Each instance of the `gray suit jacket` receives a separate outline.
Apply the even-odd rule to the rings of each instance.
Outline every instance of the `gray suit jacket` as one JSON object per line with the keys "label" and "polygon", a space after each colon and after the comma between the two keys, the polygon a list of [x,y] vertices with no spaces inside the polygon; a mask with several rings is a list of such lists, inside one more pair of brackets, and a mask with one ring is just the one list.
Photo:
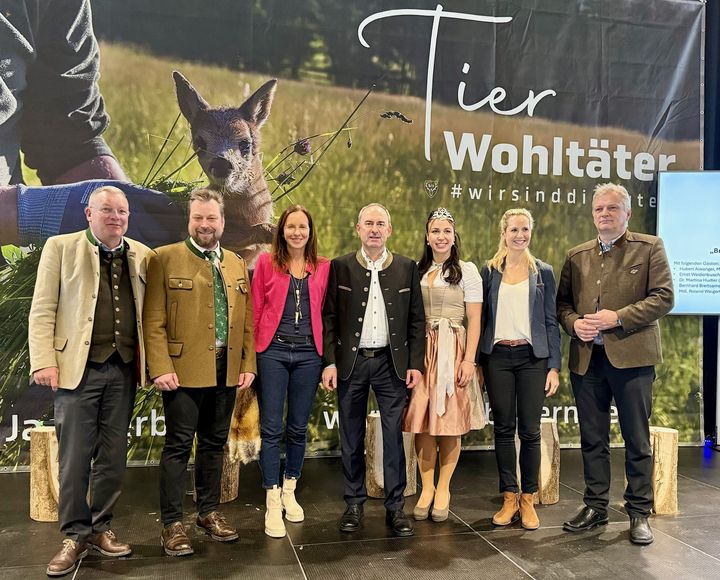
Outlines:
{"label": "gray suit jacket", "polygon": [[[556,287],[552,266],[537,259],[536,263],[538,270],[536,274],[529,272],[529,305],[531,338],[533,354],[539,358],[548,358],[548,368],[561,369],[560,333],[556,313],[555,295]],[[488,355],[492,352],[497,312],[499,289],[503,273],[488,267],[486,263],[481,270],[484,297],[483,310],[483,328],[478,352]]]}

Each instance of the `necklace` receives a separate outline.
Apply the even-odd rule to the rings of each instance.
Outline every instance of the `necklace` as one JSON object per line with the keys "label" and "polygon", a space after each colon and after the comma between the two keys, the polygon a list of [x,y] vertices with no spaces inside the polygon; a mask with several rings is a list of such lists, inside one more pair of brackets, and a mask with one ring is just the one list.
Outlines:
{"label": "necklace", "polygon": [[[291,271],[291,281],[293,285],[294,289],[295,299],[295,311],[294,324],[296,328],[299,326],[300,321],[303,317],[301,310],[301,295],[304,282],[305,276],[297,280]],[[305,273],[306,263],[304,260],[302,270],[303,274]]]}

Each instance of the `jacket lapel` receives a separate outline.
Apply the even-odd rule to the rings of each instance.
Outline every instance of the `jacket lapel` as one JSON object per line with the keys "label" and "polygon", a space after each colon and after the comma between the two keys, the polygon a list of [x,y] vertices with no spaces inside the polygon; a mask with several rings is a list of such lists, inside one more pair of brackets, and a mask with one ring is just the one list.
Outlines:
{"label": "jacket lapel", "polygon": [[492,273],[490,290],[491,296],[492,311],[496,317],[497,314],[497,308],[499,291],[502,275],[499,271],[493,268],[490,273]]}
{"label": "jacket lapel", "polygon": [[530,269],[529,274],[529,320],[532,321],[533,319],[533,313],[538,282],[539,281],[540,273],[539,269],[535,274]]}

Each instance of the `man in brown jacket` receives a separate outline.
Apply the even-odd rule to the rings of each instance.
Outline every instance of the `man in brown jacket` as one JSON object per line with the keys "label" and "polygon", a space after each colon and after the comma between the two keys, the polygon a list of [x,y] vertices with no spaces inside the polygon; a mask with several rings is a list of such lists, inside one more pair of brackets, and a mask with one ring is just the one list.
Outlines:
{"label": "man in brown jacket", "polygon": [[599,237],[569,250],[562,270],[557,297],[558,319],[571,338],[569,368],[578,412],[586,488],[584,496],[585,506],[577,516],[564,524],[564,530],[576,532],[607,524],[610,477],[610,404],[614,398],[626,450],[626,476],[625,507],[630,519],[630,541],[637,544],[650,544],[654,539],[647,519],[653,506],[651,450],[649,436],[649,421],[652,405],[652,384],[655,378],[654,365],[662,362],[659,319],[671,310],[674,299],[671,272],[662,241],[658,237],[627,231],[631,214],[629,194],[623,186],[609,183],[595,187],[591,210]]}
{"label": "man in brown jacket", "polygon": [[188,236],[186,241],[158,248],[149,262],[146,299],[143,317],[149,371],[155,385],[162,392],[167,430],[160,465],[162,544],[166,554],[174,556],[189,555],[194,552],[182,522],[187,466],[195,434],[198,440],[195,461],[198,516],[195,523],[217,541],[233,541],[239,536],[218,510],[224,446],[227,440],[237,389],[249,388],[256,373],[252,309],[247,268],[243,259],[219,246],[224,226],[223,198],[215,191],[201,189],[190,194]]}

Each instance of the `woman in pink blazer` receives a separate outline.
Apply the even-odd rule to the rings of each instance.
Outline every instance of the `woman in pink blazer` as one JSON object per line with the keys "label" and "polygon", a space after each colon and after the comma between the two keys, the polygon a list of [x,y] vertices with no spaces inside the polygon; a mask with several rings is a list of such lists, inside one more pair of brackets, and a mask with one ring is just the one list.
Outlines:
{"label": "woman in pink blazer", "polygon": [[[260,455],[260,464],[266,497],[265,533],[272,537],[284,537],[286,533],[283,517],[292,522],[304,521],[304,513],[294,496],[297,480],[300,476],[305,454],[307,427],[322,369],[322,308],[328,281],[329,260],[317,256],[316,234],[311,215],[302,205],[291,205],[280,217],[271,252],[262,254],[257,261],[251,285],[253,302],[258,374],[256,383],[259,397],[262,445]],[[284,431],[286,442],[286,458],[282,487],[280,487],[280,442]],[[283,414],[287,398],[287,416],[283,427]]]}

